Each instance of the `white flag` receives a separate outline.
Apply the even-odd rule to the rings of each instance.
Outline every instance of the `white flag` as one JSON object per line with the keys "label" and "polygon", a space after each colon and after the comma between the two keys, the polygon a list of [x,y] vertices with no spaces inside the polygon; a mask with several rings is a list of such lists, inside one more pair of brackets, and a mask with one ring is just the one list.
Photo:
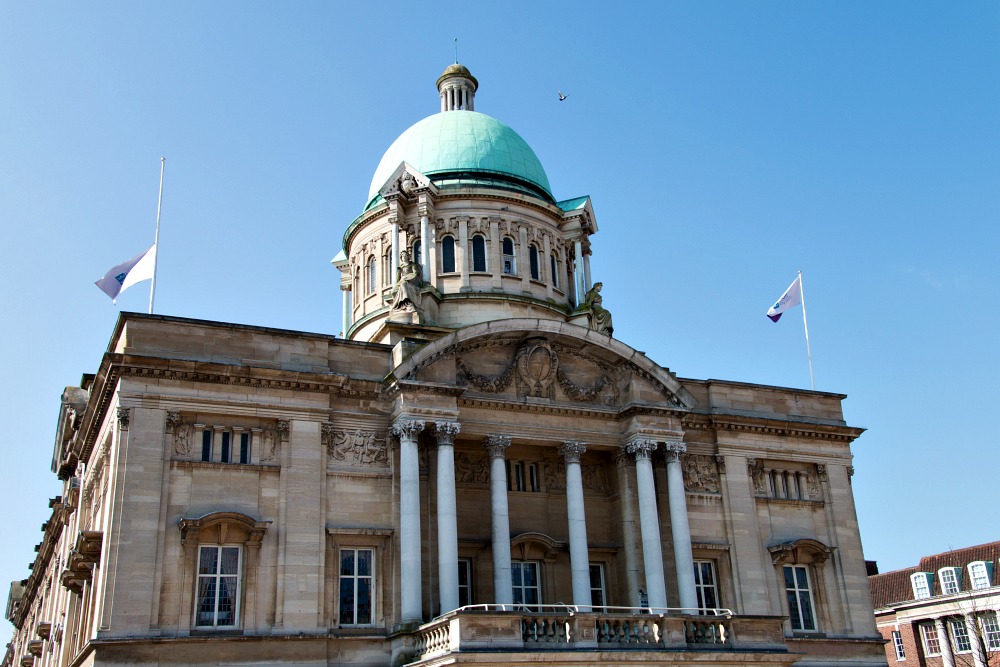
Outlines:
{"label": "white flag", "polygon": [[144,252],[112,268],[99,280],[94,283],[104,292],[115,301],[118,295],[129,287],[139,282],[152,279],[154,275],[156,256],[156,246],[155,244]]}
{"label": "white flag", "polygon": [[793,282],[779,298],[775,304],[769,308],[766,314],[772,321],[777,322],[785,311],[801,303],[801,276],[797,276]]}

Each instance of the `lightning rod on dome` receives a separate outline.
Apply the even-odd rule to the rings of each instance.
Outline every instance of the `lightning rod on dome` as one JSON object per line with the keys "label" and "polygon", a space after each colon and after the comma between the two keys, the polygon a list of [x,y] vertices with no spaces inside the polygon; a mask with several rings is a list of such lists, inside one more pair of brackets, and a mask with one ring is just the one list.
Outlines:
{"label": "lightning rod on dome", "polygon": [[454,38],[455,54],[455,64],[459,64],[458,51],[458,38]]}

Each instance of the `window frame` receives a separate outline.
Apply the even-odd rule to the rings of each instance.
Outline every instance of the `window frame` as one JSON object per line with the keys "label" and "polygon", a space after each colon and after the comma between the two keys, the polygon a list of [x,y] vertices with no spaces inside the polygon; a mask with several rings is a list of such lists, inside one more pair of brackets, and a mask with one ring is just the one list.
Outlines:
{"label": "window frame", "polygon": [[[696,595],[699,606],[698,614],[702,614],[706,609],[715,609],[720,608],[719,590],[718,583],[717,569],[714,561],[705,559],[696,559],[694,562],[694,572]],[[711,591],[714,597],[715,605],[710,605],[706,604],[705,591]],[[711,577],[711,582],[705,584],[704,577],[705,565]]]}
{"label": "window frame", "polygon": [[[809,566],[801,564],[786,564],[782,566],[783,579],[785,586],[785,597],[788,608],[789,618],[793,632],[813,633],[818,631],[817,614],[812,582],[813,578]],[[802,612],[802,604],[804,600],[808,603],[808,609],[812,627],[805,627],[805,616]],[[805,587],[801,588],[797,572],[802,572],[805,576]],[[787,574],[790,570],[792,574],[792,586],[790,589]],[[793,610],[790,597],[793,593],[795,597],[795,609]],[[805,599],[801,596],[805,592]]]}
{"label": "window frame", "polygon": [[378,288],[377,279],[377,265],[375,256],[371,255],[366,265],[367,276],[366,285],[366,295],[370,296],[376,294]]}
{"label": "window frame", "polygon": [[914,600],[930,599],[933,594],[933,574],[926,572],[916,572],[910,575],[912,592],[914,596]]}
{"label": "window frame", "polygon": [[891,634],[892,641],[897,662],[900,661],[905,661],[906,658],[905,653],[905,649],[900,631],[894,630]]}
{"label": "window frame", "polygon": [[943,567],[938,570],[939,582],[942,594],[947,595],[956,594],[961,592],[962,581],[961,580],[961,568],[955,567]]}
{"label": "window frame", "polygon": [[555,252],[550,253],[550,261],[551,283],[553,288],[560,289],[559,274],[559,262]]}
{"label": "window frame", "polygon": [[[974,561],[967,564],[969,574],[970,590],[982,590],[992,587],[992,563],[985,561]],[[981,584],[985,581],[985,585]]]}
{"label": "window frame", "polygon": [[[228,630],[240,628],[241,599],[243,588],[242,581],[243,577],[242,573],[244,556],[243,551],[243,546],[239,544],[198,544],[195,579],[194,630]],[[219,585],[222,578],[235,579],[236,587],[233,595],[232,624],[219,625],[219,610],[220,592],[223,588]],[[204,625],[201,621],[202,612],[202,580],[214,578],[215,583],[214,603],[212,613],[213,623]],[[237,554],[236,573],[224,573],[220,572],[223,560],[222,555],[224,549],[235,549]],[[202,574],[202,553],[207,550],[216,550],[215,573]]]}
{"label": "window frame", "polygon": [[[471,273],[489,273],[489,265],[486,239],[484,235],[475,233],[469,241],[471,248]],[[478,268],[480,264],[477,263],[479,252],[477,252],[477,244],[481,247],[481,268]]]}
{"label": "window frame", "polygon": [[[592,610],[596,612],[603,613],[607,612],[607,604],[606,581],[604,563],[599,563],[591,562],[588,569],[589,575],[589,582],[591,594]],[[598,576],[598,585],[595,586],[594,578],[595,570]]]}
{"label": "window frame", "polygon": [[941,652],[940,638],[935,623],[923,623],[919,625],[920,629],[922,643],[925,657],[940,656]]}
{"label": "window frame", "polygon": [[[539,611],[540,607],[543,603],[541,580],[541,562],[534,560],[511,560],[511,575],[513,600],[513,604],[532,611]],[[515,570],[521,570],[529,566],[533,569],[536,583],[532,586],[527,585],[523,583],[524,578],[522,571],[515,575]],[[532,602],[526,602],[524,598],[524,591],[531,590],[535,591],[536,597],[536,601]],[[521,580],[520,584],[516,583],[517,577]]]}
{"label": "window frame", "polygon": [[972,638],[964,618],[952,618],[948,620],[950,628],[950,637],[952,641],[953,650],[955,654],[972,653]]}
{"label": "window frame", "polygon": [[[517,247],[512,237],[504,236],[501,240],[502,270],[502,275],[514,276],[518,276],[517,267],[517,260],[516,253]],[[508,244],[510,252],[508,252]]]}
{"label": "window frame", "polygon": [[[338,626],[345,628],[358,628],[375,627],[377,595],[377,588],[376,573],[378,568],[377,557],[377,549],[373,546],[360,546],[347,545],[336,548],[337,578],[337,586],[336,609]],[[369,617],[367,622],[358,622],[358,585],[361,580],[368,580],[369,610]],[[343,588],[345,579],[353,581],[352,592],[352,623],[344,623],[344,601]],[[369,575],[358,574],[358,552],[366,552],[370,553],[369,568]],[[351,552],[354,556],[354,574],[343,574],[344,556],[346,552]]]}
{"label": "window frame", "polygon": [[[449,234],[444,236],[441,241],[441,273],[455,273],[457,264],[455,251],[456,241],[454,236]],[[450,259],[450,269],[448,264]]]}
{"label": "window frame", "polygon": [[[472,563],[471,559],[465,558],[458,558],[458,595],[459,607],[467,606],[473,604],[474,597],[473,588],[472,567]],[[463,572],[465,575],[466,582],[462,584]]]}
{"label": "window frame", "polygon": [[529,278],[536,281],[541,281],[541,276],[540,255],[538,247],[533,243],[529,245]]}
{"label": "window frame", "polygon": [[1000,620],[996,611],[990,611],[982,614],[979,619],[980,626],[983,634],[983,643],[988,651],[1000,651]]}

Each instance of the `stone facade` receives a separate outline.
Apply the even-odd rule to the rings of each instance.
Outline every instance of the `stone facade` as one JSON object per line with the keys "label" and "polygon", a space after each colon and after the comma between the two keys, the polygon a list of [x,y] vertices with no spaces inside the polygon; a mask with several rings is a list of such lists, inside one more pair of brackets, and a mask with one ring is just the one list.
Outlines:
{"label": "stone facade", "polygon": [[[883,649],[873,618],[851,487],[851,443],[862,431],[843,422],[841,395],[714,380],[683,379],[610,335],[610,314],[588,305],[590,237],[597,229],[588,197],[556,203],[543,176],[496,156],[487,174],[463,164],[446,173],[401,161],[348,230],[338,259],[346,315],[344,337],[151,315],[122,314],[97,372],[63,394],[52,468],[63,482],[28,579],[13,583],[7,613],[17,630],[2,665],[274,665],[508,664],[539,660],[563,665],[624,664],[885,665]],[[443,114],[469,114],[478,83],[464,67],[452,66],[439,81]]]}

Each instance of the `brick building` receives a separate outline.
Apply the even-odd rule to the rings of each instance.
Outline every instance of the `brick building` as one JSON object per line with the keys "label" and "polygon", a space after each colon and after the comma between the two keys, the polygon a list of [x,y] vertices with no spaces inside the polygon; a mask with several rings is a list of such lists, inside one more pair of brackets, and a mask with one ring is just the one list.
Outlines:
{"label": "brick building", "polygon": [[872,575],[869,579],[877,625],[886,642],[886,654],[890,666],[909,667],[983,667],[1000,665],[1000,626],[997,615],[1000,605],[1000,591],[995,570],[1000,553],[1000,541],[951,551],[922,558],[918,566]]}

